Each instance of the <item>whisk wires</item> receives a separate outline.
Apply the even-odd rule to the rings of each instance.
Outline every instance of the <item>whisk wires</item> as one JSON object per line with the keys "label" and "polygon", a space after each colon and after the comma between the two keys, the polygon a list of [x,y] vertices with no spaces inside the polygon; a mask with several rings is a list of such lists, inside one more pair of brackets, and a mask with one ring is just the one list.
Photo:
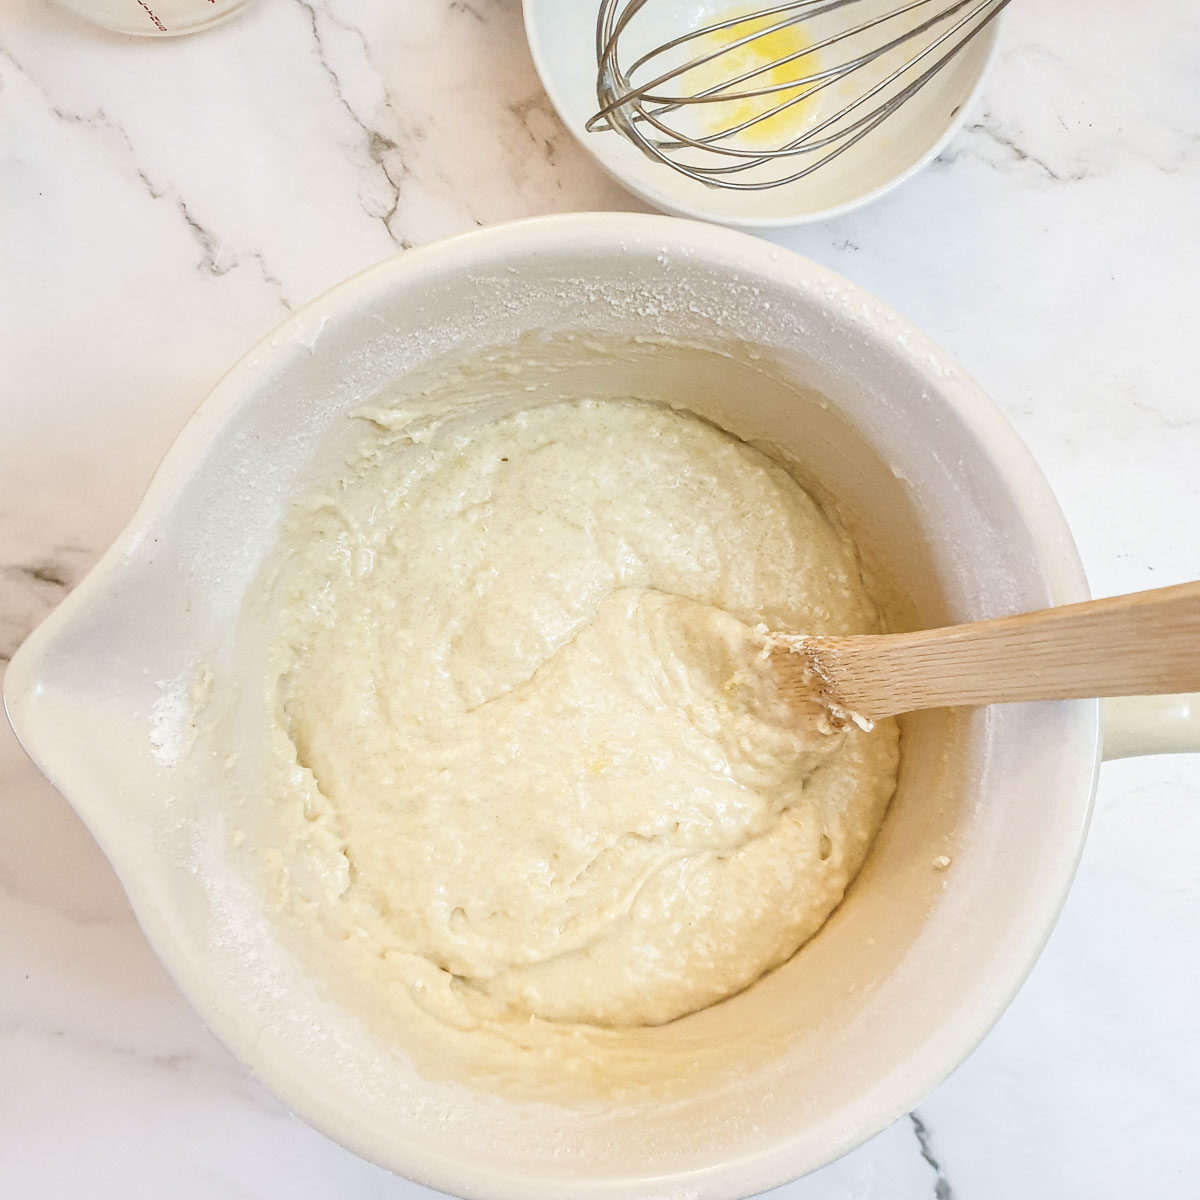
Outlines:
{"label": "whisk wires", "polygon": [[[794,0],[730,15],[665,40],[622,64],[632,21],[652,0],[601,0],[596,36],[598,110],[585,125],[589,132],[616,130],[654,159],[697,181],[738,190],[761,190],[798,181],[851,148],[921,90],[994,19],[1011,0],[912,0],[884,11],[862,0]],[[797,115],[808,119],[796,121],[771,145],[752,144]],[[861,18],[837,26],[838,13],[858,7]],[[826,117],[821,110],[833,96],[838,107]],[[805,43],[796,35],[800,26],[815,36]],[[707,132],[696,127],[705,116],[712,124]],[[839,60],[826,66],[823,60],[840,51]]]}

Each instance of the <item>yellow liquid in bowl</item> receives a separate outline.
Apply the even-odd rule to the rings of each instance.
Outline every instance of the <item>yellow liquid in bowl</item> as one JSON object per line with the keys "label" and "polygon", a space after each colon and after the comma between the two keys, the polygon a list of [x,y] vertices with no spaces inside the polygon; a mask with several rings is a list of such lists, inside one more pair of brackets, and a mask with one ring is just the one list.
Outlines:
{"label": "yellow liquid in bowl", "polygon": [[[745,73],[805,51],[815,43],[800,24],[792,24],[761,35],[685,72],[680,78],[682,94],[694,95],[729,83]],[[740,126],[807,92],[814,84],[808,83],[758,96],[727,100],[712,100],[703,104],[688,106],[703,126],[703,136]],[[820,95],[814,95],[761,120],[728,139],[728,144],[741,144],[763,148],[782,145],[796,137],[810,124],[820,108]],[[765,70],[727,90],[741,92],[786,84],[813,74],[820,70],[819,54],[811,53]],[[753,18],[694,40],[689,45],[689,56],[703,56],[780,22],[785,14]],[[717,18],[723,21],[752,13],[754,9],[736,8]]]}

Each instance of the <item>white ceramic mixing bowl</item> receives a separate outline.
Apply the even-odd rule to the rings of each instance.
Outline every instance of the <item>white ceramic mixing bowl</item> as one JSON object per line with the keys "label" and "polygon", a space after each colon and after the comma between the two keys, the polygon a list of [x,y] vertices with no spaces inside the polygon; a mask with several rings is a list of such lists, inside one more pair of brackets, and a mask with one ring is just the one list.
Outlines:
{"label": "white ceramic mixing bowl", "polygon": [[259,894],[228,862],[227,782],[192,725],[188,694],[202,662],[225,674],[242,597],[306,473],[343,416],[431,358],[509,344],[530,330],[588,335],[579,341],[657,337],[620,361],[580,360],[537,384],[539,392],[672,399],[718,417],[731,431],[781,447],[842,506],[875,570],[901,595],[897,619],[912,624],[974,619],[1084,598],[1086,581],[1060,511],[1035,465],[999,412],[948,357],[877,301],[817,265],[740,234],[665,218],[583,214],[498,227],[404,254],[350,280],[293,317],[231,370],[196,413],[165,460],[133,522],[94,570],[17,652],[6,675],[5,703],[23,745],[82,815],[118,871],[148,938],[206,1022],[248,1067],[302,1116],[349,1147],[400,1173],[466,1197],[741,1197],[806,1173],[845,1152],[903,1114],[962,1060],[1003,1010],[1035,960],[1060,909],[1081,849],[1100,754],[1098,703],[1020,704],[906,720],[902,783],[870,859],[839,912],[791,962],[730,1002],[684,1020],[703,1032],[769,1026],[786,1033],[780,1054],[723,1080],[689,1079],[683,1099],[652,1106],[517,1104],[420,1077],[338,1007],[280,943]]}

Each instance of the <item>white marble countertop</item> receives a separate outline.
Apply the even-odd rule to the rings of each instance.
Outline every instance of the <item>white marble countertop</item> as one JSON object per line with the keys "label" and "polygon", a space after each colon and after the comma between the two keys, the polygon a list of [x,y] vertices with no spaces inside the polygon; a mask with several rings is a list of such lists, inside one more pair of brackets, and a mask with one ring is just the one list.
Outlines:
{"label": "white marble countertop", "polygon": [[[554,118],[527,57],[517,0],[262,0],[228,25],[191,38],[155,43],[107,35],[37,0],[4,0],[0,27],[0,661],[74,583],[128,518],[160,455],[218,375],[289,310],[386,254],[477,225],[548,211],[638,207],[591,164]],[[1071,521],[1097,594],[1200,578],[1200,398],[1194,364],[1200,313],[1200,18],[1190,0],[1162,0],[1135,15],[1119,0],[1013,4],[983,101],[946,154],[902,189],[857,214],[776,237],[884,297],[956,354],[1004,408],[1040,459]],[[775,1194],[793,1200],[1191,1197],[1200,1194],[1200,758],[1166,757],[1106,765],[1087,851],[1058,930],[1016,1003],[972,1058],[910,1117],[842,1161]],[[147,948],[109,866],[73,812],[24,758],[4,724],[0,749],[0,1193],[15,1200],[78,1197],[400,1198],[434,1195],[371,1166],[313,1132],[255,1084],[202,1027]]]}

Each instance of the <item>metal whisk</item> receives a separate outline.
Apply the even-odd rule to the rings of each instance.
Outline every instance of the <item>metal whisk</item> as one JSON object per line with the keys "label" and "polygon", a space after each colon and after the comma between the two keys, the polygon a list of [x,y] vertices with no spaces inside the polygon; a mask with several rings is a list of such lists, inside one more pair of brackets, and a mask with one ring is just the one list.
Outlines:
{"label": "metal whisk", "polygon": [[667,8],[647,0],[601,0],[596,34],[598,110],[586,124],[587,131],[617,130],[652,158],[693,179],[722,188],[760,191],[799,180],[851,148],[920,91],[997,16],[1010,0],[794,0],[752,10],[735,10],[721,19],[672,37]]}

